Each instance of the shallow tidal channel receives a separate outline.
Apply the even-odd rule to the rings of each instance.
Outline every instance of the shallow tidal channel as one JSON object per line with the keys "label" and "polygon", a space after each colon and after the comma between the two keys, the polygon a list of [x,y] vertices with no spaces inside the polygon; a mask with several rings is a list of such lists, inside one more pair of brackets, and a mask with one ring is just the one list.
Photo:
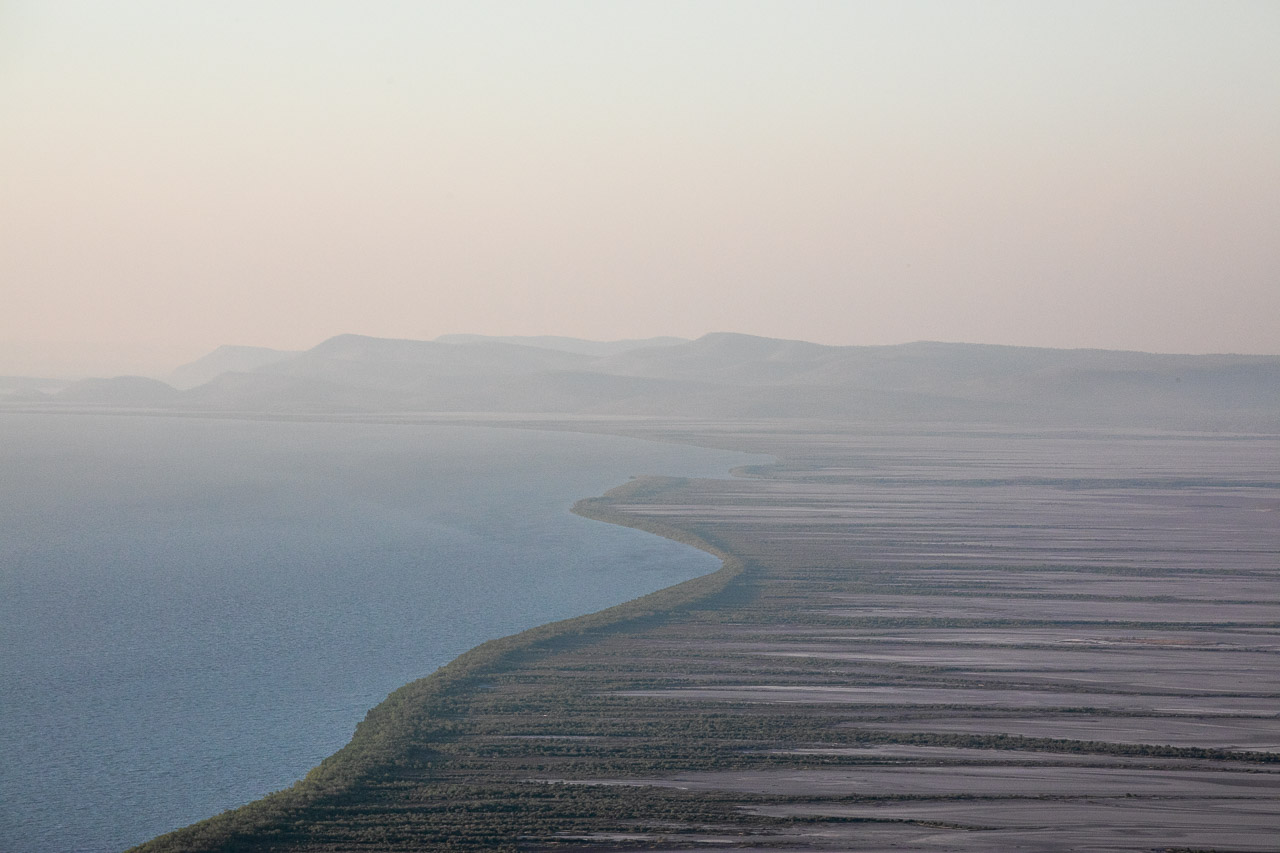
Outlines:
{"label": "shallow tidal channel", "polygon": [[0,751],[0,850],[29,853],[118,850],[287,786],[345,743],[366,711],[389,693],[485,640],[618,603],[718,568],[712,556],[647,533],[574,517],[568,507],[641,474],[725,477],[730,467],[764,460],[743,454],[605,436],[435,425],[249,421],[109,415],[0,413]]}

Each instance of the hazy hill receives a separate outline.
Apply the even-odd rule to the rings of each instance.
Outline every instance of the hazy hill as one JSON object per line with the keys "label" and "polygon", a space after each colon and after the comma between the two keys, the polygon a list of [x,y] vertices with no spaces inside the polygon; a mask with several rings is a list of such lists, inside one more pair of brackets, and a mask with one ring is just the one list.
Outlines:
{"label": "hazy hill", "polygon": [[601,365],[602,371],[621,374],[717,380],[750,385],[801,380],[804,375],[835,354],[840,349],[799,341],[782,340],[727,333],[713,333],[680,345],[629,351],[607,359]]}
{"label": "hazy hill", "polygon": [[269,372],[300,373],[340,369],[340,365],[376,365],[391,371],[404,370],[407,375],[457,375],[491,373],[525,373],[553,369],[572,369],[591,363],[592,357],[542,348],[490,341],[451,344],[429,341],[379,338],[348,334],[331,338],[291,359],[267,367]]}
{"label": "hazy hill", "polygon": [[232,372],[247,372],[290,357],[298,353],[291,351],[278,350],[262,347],[223,345],[203,357],[175,369],[168,377],[168,383],[178,389],[192,388],[210,381],[223,373]]}
{"label": "hazy hill", "polygon": [[228,374],[187,393],[188,402],[200,408],[251,410],[343,410],[545,412],[579,412],[601,405],[624,405],[627,400],[688,396],[690,384],[649,378],[608,376],[593,369],[597,358],[562,351],[490,341],[451,344],[432,341],[381,339],[345,334],[328,340],[315,348],[248,373]]}
{"label": "hazy hill", "polygon": [[[485,379],[502,379],[497,387],[506,387],[511,377],[528,377],[524,381],[549,373],[584,369],[594,360],[589,356],[495,342],[456,344],[343,335],[328,340],[292,358],[261,368],[254,374],[289,377],[381,392],[386,396],[386,408],[434,408],[437,400],[461,394],[483,409],[507,410],[498,394],[477,398],[475,393],[486,385]],[[456,409],[456,403],[446,407]]]}
{"label": "hazy hill", "polygon": [[933,422],[997,423],[1033,426],[1098,426],[1233,430],[1280,430],[1280,356],[1193,356],[1095,350],[1067,350],[925,342],[891,346],[831,346],[734,334],[711,334],[694,341],[627,347],[601,355],[478,337],[420,341],[339,335],[301,353],[223,347],[194,364],[210,369],[262,361],[245,369],[224,371],[195,388],[179,392],[159,382],[129,378],[78,382],[56,395],[57,401],[229,411],[416,411],[570,413],[687,416],[707,418],[829,418],[908,423]]}
{"label": "hazy hill", "polygon": [[0,376],[0,401],[9,402],[28,402],[46,400],[47,396],[63,389],[72,383],[68,380],[34,377]]}
{"label": "hazy hill", "polygon": [[599,341],[557,336],[490,336],[467,334],[452,334],[436,337],[435,342],[453,344],[495,342],[536,347],[593,356],[606,356],[643,348],[672,346],[676,344],[689,343],[687,339],[675,337],[656,337],[644,339],[628,339],[613,341]]}
{"label": "hazy hill", "polygon": [[1124,372],[1176,375],[1197,370],[1230,370],[1280,365],[1280,356],[1206,356],[1166,355],[1119,351],[1050,349],[989,345],[924,342],[886,346],[825,346],[811,343],[720,333],[708,335],[682,346],[630,352],[601,362],[602,371],[627,375],[713,377],[743,385],[790,384],[822,385],[915,391],[920,393],[997,395],[1030,382],[1036,385],[1066,377]]}
{"label": "hazy hill", "polygon": [[135,376],[123,376],[110,378],[92,378],[75,381],[52,396],[59,403],[73,403],[144,408],[171,406],[181,400],[181,392],[158,380]]}

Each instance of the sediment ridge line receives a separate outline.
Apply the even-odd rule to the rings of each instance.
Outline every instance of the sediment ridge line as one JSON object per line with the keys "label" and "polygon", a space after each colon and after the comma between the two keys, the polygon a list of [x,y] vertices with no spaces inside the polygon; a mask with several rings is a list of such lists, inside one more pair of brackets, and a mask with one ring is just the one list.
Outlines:
{"label": "sediment ridge line", "polygon": [[748,568],[744,560],[701,535],[649,518],[638,517],[617,511],[615,504],[640,498],[650,499],[688,482],[687,478],[647,476],[632,479],[598,497],[582,499],[571,507],[571,512],[585,518],[637,529],[702,550],[722,560],[718,570],[595,612],[537,626],[518,633],[484,642],[431,673],[392,692],[357,724],[352,739],[290,787],[132,847],[125,853],[188,853],[235,850],[238,842],[271,831],[272,827],[304,819],[307,809],[343,797],[363,782],[395,767],[412,748],[428,746],[432,740],[449,734],[452,726],[444,714],[434,714],[443,702],[478,686],[482,679],[519,666],[518,655],[551,649],[556,643],[594,633],[623,629],[629,624],[664,619],[721,593]]}

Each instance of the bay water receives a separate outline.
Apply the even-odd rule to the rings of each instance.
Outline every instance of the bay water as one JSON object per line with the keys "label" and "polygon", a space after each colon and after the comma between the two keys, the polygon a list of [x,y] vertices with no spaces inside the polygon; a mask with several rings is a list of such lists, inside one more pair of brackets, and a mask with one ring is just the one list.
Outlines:
{"label": "bay water", "polygon": [[58,413],[0,413],[0,850],[16,853],[114,852],[289,785],[349,739],[358,720],[390,692],[485,640],[615,604],[718,568],[711,556],[649,534],[573,516],[570,505],[642,474],[725,477],[732,466],[760,460],[741,454],[604,436],[460,426],[265,421]]}

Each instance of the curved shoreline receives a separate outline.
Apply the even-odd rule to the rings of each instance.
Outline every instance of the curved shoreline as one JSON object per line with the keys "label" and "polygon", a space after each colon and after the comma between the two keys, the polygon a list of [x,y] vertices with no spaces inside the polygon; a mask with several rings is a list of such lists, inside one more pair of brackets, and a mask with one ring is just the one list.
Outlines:
{"label": "curved shoreline", "polygon": [[1280,627],[1271,590],[1280,553],[1266,517],[1278,457],[1270,446],[1225,446],[1216,437],[1186,448],[1149,437],[883,435],[849,431],[789,433],[773,439],[789,460],[777,476],[745,482],[713,478],[639,479],[574,507],[583,516],[676,536],[726,559],[721,571],[624,605],[476,648],[403,720],[399,759],[372,768],[337,796],[288,812],[257,834],[183,849],[242,851],[669,849],[811,850],[954,849],[1269,849],[1280,804],[1274,709],[1277,682],[1265,656]]}
{"label": "curved shoreline", "polygon": [[480,644],[430,674],[400,687],[368,712],[345,747],[324,759],[291,787],[160,836],[129,849],[128,853],[227,849],[239,837],[264,830],[303,809],[349,791],[356,783],[396,765],[408,750],[450,733],[445,706],[450,698],[481,685],[482,680],[517,662],[520,655],[550,648],[559,643],[638,622],[664,618],[722,592],[747,569],[745,561],[702,536],[650,519],[619,512],[613,505],[633,497],[649,497],[688,481],[683,477],[638,477],[597,497],[579,500],[570,510],[581,517],[641,530],[702,550],[722,560],[720,569],[601,610],[549,623]]}

